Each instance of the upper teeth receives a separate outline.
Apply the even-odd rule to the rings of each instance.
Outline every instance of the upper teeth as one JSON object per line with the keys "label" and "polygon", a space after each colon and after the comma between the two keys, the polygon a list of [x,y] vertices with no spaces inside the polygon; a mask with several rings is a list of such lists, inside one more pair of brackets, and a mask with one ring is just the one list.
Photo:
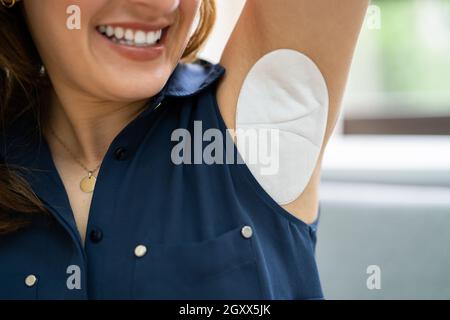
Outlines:
{"label": "upper teeth", "polygon": [[127,29],[120,27],[115,27],[107,25],[102,25],[98,27],[98,31],[103,34],[115,41],[121,42],[130,45],[153,45],[157,43],[161,38],[162,34],[162,30],[146,32],[141,30]]}

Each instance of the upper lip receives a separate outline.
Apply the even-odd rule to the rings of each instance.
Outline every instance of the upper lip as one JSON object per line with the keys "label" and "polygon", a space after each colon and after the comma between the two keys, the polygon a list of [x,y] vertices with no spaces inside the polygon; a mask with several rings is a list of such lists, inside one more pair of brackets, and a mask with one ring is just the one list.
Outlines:
{"label": "upper lip", "polygon": [[168,23],[150,23],[128,22],[116,22],[114,23],[109,23],[99,24],[102,25],[116,27],[121,27],[125,29],[141,30],[147,32],[152,31],[156,31],[164,29],[170,26],[170,24]]}

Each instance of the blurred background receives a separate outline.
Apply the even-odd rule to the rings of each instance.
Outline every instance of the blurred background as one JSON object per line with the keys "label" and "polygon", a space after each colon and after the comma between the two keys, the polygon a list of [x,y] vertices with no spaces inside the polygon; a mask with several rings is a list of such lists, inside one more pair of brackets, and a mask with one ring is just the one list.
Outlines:
{"label": "blurred background", "polygon": [[[340,120],[335,133],[327,148],[323,166],[321,193],[321,211],[316,255],[326,299],[450,299],[450,277],[446,274],[450,267],[450,17],[450,0],[375,0],[369,8],[355,55]],[[218,0],[219,16],[214,33],[200,56],[217,63],[245,0]]]}

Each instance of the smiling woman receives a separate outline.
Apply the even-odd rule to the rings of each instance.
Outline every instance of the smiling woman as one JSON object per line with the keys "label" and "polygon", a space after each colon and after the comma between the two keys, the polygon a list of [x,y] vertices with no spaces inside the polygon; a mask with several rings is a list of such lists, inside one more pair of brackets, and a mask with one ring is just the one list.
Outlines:
{"label": "smiling woman", "polygon": [[[215,17],[214,0],[26,0],[15,3],[0,0],[0,83],[0,109],[1,115],[0,166],[0,298],[49,299],[324,299],[314,256],[318,212],[317,193],[321,154],[334,126],[352,54],[368,1],[348,0],[345,6],[338,0],[248,0],[218,65],[194,57],[207,37]],[[295,132],[296,139],[284,139],[280,157],[289,156],[289,161],[280,161],[283,176],[301,185],[280,202],[240,158],[230,132],[234,126],[239,96],[245,96],[245,113],[253,123],[278,124],[286,133]],[[189,136],[207,137],[193,148],[202,152],[208,142],[215,146],[210,161],[176,163],[171,156],[177,143],[170,138],[179,130]],[[68,6],[80,7],[80,28],[66,28]],[[289,187],[274,178],[275,193],[285,196]],[[303,149],[305,132],[317,146]],[[297,65],[288,74],[280,58]],[[191,143],[186,139],[179,148],[190,152]],[[281,53],[272,55],[262,63],[256,63],[269,52]],[[307,117],[315,109],[320,110],[320,117]],[[219,141],[231,141],[230,145],[219,145]],[[258,97],[261,102],[247,109]],[[254,65],[263,66],[251,73]],[[233,159],[228,158],[231,145]]]}
{"label": "smiling woman", "polygon": [[[59,61],[48,56],[51,63],[45,64],[34,44],[27,27],[27,22],[24,16],[24,8],[19,6],[11,9],[17,1],[6,1],[4,6],[0,6],[0,38],[3,45],[0,51],[0,106],[0,131],[4,134],[7,128],[14,125],[17,117],[24,112],[34,113],[36,129],[41,130],[41,123],[45,121],[44,108],[46,107],[42,100],[47,99],[50,92],[49,80],[46,74],[41,74],[43,64],[48,69]],[[24,180],[4,164],[0,164],[0,209],[0,233],[8,233],[24,226],[29,222],[26,216],[17,214],[12,215],[7,212],[33,213],[46,211],[41,202],[29,188]],[[187,46],[184,50],[182,57],[186,62],[193,59],[209,35],[215,19],[215,2],[207,0],[202,2],[199,13],[200,17],[198,25]],[[47,14],[42,7],[36,8],[32,7],[28,10],[36,13],[35,24],[44,23],[38,19],[44,19],[50,15],[55,18],[54,12],[61,13],[60,20],[55,22],[54,27],[48,26],[49,29],[58,30],[60,37],[73,34],[70,30],[64,28],[65,24],[60,23],[68,18],[65,8],[71,5],[72,1],[41,1],[38,6],[48,5]],[[68,41],[65,51],[60,53],[69,63],[60,62],[59,64],[68,66],[73,70],[73,64],[78,68],[82,66],[76,59],[75,45],[81,41]],[[131,50],[116,48],[117,52],[122,52],[138,59],[149,55],[144,49],[142,53]],[[133,24],[124,30],[124,38],[134,36]],[[102,75],[95,67],[84,71],[85,75],[96,74]],[[121,87],[120,92],[127,88],[133,87],[130,83],[123,81],[128,84]],[[106,25],[97,26],[97,31],[108,29]],[[54,45],[61,46],[61,41],[54,39]],[[148,24],[141,25],[142,29],[148,28]],[[31,5],[35,6],[36,2],[28,1]],[[56,5],[60,5],[62,10],[57,10]],[[117,27],[113,32],[120,34]],[[81,74],[82,83],[86,77]],[[103,74],[103,79],[111,79]],[[146,87],[145,91],[151,90],[151,87]],[[162,52],[162,45],[157,52]],[[145,93],[146,98],[152,93]],[[170,27],[163,28],[167,32]],[[151,56],[154,51],[149,51]],[[46,34],[44,29],[41,33]]]}

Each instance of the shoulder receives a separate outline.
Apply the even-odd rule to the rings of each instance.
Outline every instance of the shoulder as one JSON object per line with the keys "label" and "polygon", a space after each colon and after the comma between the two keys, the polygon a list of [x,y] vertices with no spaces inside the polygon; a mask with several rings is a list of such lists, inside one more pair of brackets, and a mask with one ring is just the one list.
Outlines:
{"label": "shoulder", "polygon": [[[252,68],[263,56],[280,49],[290,49],[301,53],[309,57],[315,63],[325,79],[329,93],[329,104],[330,116],[327,131],[327,138],[331,135],[338,113],[353,53],[368,4],[370,0],[348,0],[343,6],[339,0],[316,1],[304,0],[283,0],[283,6],[278,1],[264,0],[248,0],[234,29],[226,45],[220,62],[227,70],[227,75],[218,91],[219,104],[229,126],[233,126],[234,115],[240,92],[245,79]],[[287,68],[285,64],[278,68]]]}
{"label": "shoulder", "polygon": [[[253,118],[259,114],[265,119],[270,115],[280,119],[284,106],[282,98],[276,94],[276,90],[269,89],[270,100],[264,99],[264,90],[271,87],[274,80],[279,84],[282,92],[286,89],[285,78],[293,66],[280,55],[268,66],[268,70],[276,70],[278,75],[272,76],[265,71],[258,79],[265,85],[259,87],[253,86],[250,93],[243,89],[247,78],[257,63],[268,54],[285,49],[289,49],[302,54],[312,61],[320,74],[320,79],[325,81],[327,96],[327,119],[325,119],[324,137],[320,146],[319,155],[312,163],[316,165],[305,189],[299,197],[283,208],[303,221],[314,221],[317,215],[318,201],[318,189],[320,174],[320,163],[326,144],[335,126],[355,45],[369,0],[348,0],[343,6],[340,0],[322,0],[318,1],[302,0],[283,0],[281,6],[279,1],[263,0],[248,0],[226,45],[220,61],[227,70],[227,74],[217,90],[217,99],[221,114],[228,128],[235,130],[238,104],[242,101],[251,102],[253,112],[248,112],[249,117]],[[304,72],[296,72],[294,80],[296,84],[302,79],[308,79]],[[305,170],[297,159],[292,159],[293,167],[297,166],[297,173]],[[313,82],[307,81],[308,89],[316,89]],[[270,101],[269,106],[264,109],[259,101],[265,102]],[[296,91],[300,102],[303,98],[301,91]],[[250,99],[241,100],[242,94]]]}
{"label": "shoulder", "polygon": [[192,96],[205,90],[212,87],[215,84],[222,78],[225,73],[225,68],[220,64],[214,64],[208,61],[201,59],[199,59],[192,63],[179,63],[172,74],[163,90],[164,96],[179,97],[183,97]]}

